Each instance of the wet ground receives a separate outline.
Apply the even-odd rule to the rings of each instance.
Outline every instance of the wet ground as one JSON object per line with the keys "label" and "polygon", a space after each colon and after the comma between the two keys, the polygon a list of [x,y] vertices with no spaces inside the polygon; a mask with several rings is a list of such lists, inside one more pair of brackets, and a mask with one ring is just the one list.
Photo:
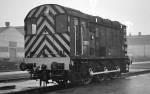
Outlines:
{"label": "wet ground", "polygon": [[26,71],[16,71],[12,72],[1,72],[0,75],[0,82],[8,81],[11,80],[20,79],[25,78],[23,79],[27,78],[31,77],[30,76],[28,72]]}
{"label": "wet ground", "polygon": [[[50,93],[46,93],[49,94],[150,94],[149,90],[150,88],[150,74],[141,74],[143,75],[133,76],[132,76],[124,78],[106,81],[99,83],[97,83],[91,84],[87,86],[83,86],[78,88],[67,89],[54,92]],[[39,87],[39,82],[34,80],[29,80],[25,81],[4,83],[0,83],[0,87],[7,86],[11,86],[15,85],[15,87],[14,89],[4,90],[0,90],[0,93],[3,94],[3,93],[16,91],[28,89],[33,88]],[[140,71],[150,70],[150,62],[141,63],[143,62],[139,63],[136,63],[132,65],[131,66],[130,73],[136,73]],[[9,73],[11,74],[7,73],[8,74],[3,73],[3,75],[1,72],[0,78],[5,76],[10,77],[12,77],[16,75],[16,74],[20,75],[18,74],[23,75],[19,73],[13,73],[15,74]]]}
{"label": "wet ground", "polygon": [[[56,92],[46,93],[47,94],[150,94],[150,73],[146,74],[142,74],[134,76],[131,76],[119,79],[111,80],[104,81],[99,83],[94,83],[87,86],[85,86],[69,89],[57,91]],[[150,68],[150,62],[144,62],[146,63],[140,62],[136,63],[135,62],[132,66],[131,64],[131,68],[130,72],[135,72],[136,74],[136,71],[149,70]]]}
{"label": "wet ground", "polygon": [[145,74],[143,75],[133,76],[125,78],[112,80],[105,81],[100,83],[96,83],[86,86],[81,86],[83,87],[69,89],[57,91],[56,92],[46,93],[47,94],[150,94],[150,74]]}

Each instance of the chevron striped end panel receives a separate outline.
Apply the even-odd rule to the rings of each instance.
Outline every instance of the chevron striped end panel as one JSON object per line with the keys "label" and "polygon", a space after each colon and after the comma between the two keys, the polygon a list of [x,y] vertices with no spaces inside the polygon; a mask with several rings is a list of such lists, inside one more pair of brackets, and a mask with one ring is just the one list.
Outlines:
{"label": "chevron striped end panel", "polygon": [[[70,35],[68,31],[64,33],[56,33],[55,24],[56,26],[55,18],[56,20],[56,15],[61,14],[65,14],[65,10],[60,6],[56,5],[44,5],[37,7],[31,10],[25,19],[25,28],[29,28],[26,26],[30,25],[28,24],[28,20],[30,20],[34,19],[36,21],[34,22],[36,25],[36,34],[34,35],[25,35],[25,57],[27,58],[31,58],[48,57],[69,57],[70,55]],[[26,32],[28,32],[28,29],[25,29]]]}

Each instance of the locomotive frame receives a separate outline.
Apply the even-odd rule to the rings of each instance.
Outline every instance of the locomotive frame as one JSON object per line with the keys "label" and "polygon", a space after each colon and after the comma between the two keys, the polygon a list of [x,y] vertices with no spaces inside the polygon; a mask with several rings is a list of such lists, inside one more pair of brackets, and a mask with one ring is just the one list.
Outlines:
{"label": "locomotive frame", "polygon": [[81,12],[77,10],[58,5],[54,4],[46,4],[37,7],[31,10],[26,17],[24,21],[25,23],[25,61],[20,64],[20,70],[27,70],[31,73],[31,77],[34,78],[39,79],[46,82],[50,79],[59,83],[59,84],[71,82],[72,83],[81,82],[84,84],[89,84],[94,77],[99,81],[100,81],[106,78],[114,78],[118,76],[122,73],[125,73],[129,71],[130,60],[127,55],[126,32],[126,26],[116,21],[112,21],[96,16],[89,15]]}

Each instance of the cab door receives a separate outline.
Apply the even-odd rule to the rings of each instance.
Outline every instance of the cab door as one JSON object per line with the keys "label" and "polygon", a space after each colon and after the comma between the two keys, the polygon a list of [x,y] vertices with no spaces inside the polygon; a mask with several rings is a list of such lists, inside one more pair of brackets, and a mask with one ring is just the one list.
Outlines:
{"label": "cab door", "polygon": [[89,46],[88,33],[87,24],[86,20],[81,20],[80,23],[81,36],[81,40],[82,50],[81,48],[82,52],[83,53],[81,53],[83,57],[87,57],[89,54]]}

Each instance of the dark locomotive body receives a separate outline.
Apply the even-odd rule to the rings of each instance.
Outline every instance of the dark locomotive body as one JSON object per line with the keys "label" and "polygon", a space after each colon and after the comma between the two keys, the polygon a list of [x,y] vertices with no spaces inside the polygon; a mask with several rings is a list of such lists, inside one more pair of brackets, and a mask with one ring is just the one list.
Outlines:
{"label": "dark locomotive body", "polygon": [[111,21],[107,19],[103,19],[97,16],[93,16],[85,14],[79,11],[69,8],[54,4],[45,4],[47,5],[42,5],[35,8],[31,10],[28,14],[25,19],[25,62],[20,65],[21,69],[24,70],[28,69],[32,75],[36,75],[36,77],[44,81],[51,79],[59,83],[64,82],[74,82],[81,81],[85,83],[90,81],[94,76],[100,80],[104,78],[107,74],[110,77],[114,77],[119,74],[124,73],[129,71],[129,63],[130,65],[129,59],[127,55],[126,32],[126,26],[116,21]]}

